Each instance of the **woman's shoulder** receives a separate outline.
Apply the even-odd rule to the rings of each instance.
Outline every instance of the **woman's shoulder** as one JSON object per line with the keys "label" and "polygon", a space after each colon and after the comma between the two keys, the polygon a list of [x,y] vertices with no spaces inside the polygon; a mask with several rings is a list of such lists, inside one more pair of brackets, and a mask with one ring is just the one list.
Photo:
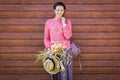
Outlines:
{"label": "woman's shoulder", "polygon": [[52,19],[47,19],[46,24],[48,24],[52,22]]}
{"label": "woman's shoulder", "polygon": [[67,21],[71,21],[72,20],[68,18]]}
{"label": "woman's shoulder", "polygon": [[67,23],[71,23],[71,19],[67,19]]}

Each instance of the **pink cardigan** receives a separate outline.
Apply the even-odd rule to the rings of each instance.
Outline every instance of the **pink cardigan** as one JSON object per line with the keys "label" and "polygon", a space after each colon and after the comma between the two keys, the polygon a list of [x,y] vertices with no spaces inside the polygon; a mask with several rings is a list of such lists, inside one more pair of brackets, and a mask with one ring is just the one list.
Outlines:
{"label": "pink cardigan", "polygon": [[59,43],[63,44],[66,48],[67,49],[71,48],[70,47],[70,40],[68,39],[70,39],[72,35],[72,30],[71,29],[72,25],[71,27],[71,22],[68,18],[67,22],[66,20],[67,26],[62,26],[62,21],[60,20],[52,19],[48,19],[45,24],[44,35],[44,43],[46,48],[50,48],[51,44],[55,43]]}

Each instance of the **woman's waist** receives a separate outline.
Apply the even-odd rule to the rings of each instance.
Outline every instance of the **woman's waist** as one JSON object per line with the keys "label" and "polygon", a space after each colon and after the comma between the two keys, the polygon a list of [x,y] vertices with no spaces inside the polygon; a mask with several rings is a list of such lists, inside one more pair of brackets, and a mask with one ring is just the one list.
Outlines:
{"label": "woman's waist", "polygon": [[51,39],[50,44],[58,43],[65,44],[67,44],[65,43],[70,44],[70,40],[52,40]]}
{"label": "woman's waist", "polygon": [[55,41],[54,40],[50,42],[50,46],[51,45],[55,43],[59,43],[66,47],[67,49],[70,48],[70,40],[67,40]]}

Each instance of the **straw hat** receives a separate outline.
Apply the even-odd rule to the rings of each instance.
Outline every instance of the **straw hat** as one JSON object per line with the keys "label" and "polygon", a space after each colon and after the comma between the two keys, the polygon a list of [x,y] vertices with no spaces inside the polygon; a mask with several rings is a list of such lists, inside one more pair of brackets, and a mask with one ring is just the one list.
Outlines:
{"label": "straw hat", "polygon": [[43,66],[46,71],[51,74],[55,74],[59,72],[60,72],[60,67],[61,69],[60,65],[60,61],[54,56],[50,56],[46,58],[43,62]]}

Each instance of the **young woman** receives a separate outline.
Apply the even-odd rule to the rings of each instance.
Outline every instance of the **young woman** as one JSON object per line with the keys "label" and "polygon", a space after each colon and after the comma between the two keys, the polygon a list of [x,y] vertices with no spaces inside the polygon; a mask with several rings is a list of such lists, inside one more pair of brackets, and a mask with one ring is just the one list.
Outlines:
{"label": "young woman", "polygon": [[[63,16],[66,9],[65,4],[62,2],[59,2],[55,3],[53,7],[54,9],[55,17],[51,19],[48,19],[45,24],[44,35],[44,43],[46,48],[47,48],[49,54],[50,52],[50,48],[51,44],[56,43],[54,42],[59,43],[60,43],[64,45],[65,45],[67,52],[67,54],[72,56],[72,53],[70,45],[70,39],[72,35],[72,28],[70,19],[67,19]],[[51,76],[51,80],[71,80],[73,79],[73,75],[72,64],[73,66],[72,62],[72,58],[70,58],[70,64],[66,65],[64,65],[65,69],[65,71],[60,72]]]}

